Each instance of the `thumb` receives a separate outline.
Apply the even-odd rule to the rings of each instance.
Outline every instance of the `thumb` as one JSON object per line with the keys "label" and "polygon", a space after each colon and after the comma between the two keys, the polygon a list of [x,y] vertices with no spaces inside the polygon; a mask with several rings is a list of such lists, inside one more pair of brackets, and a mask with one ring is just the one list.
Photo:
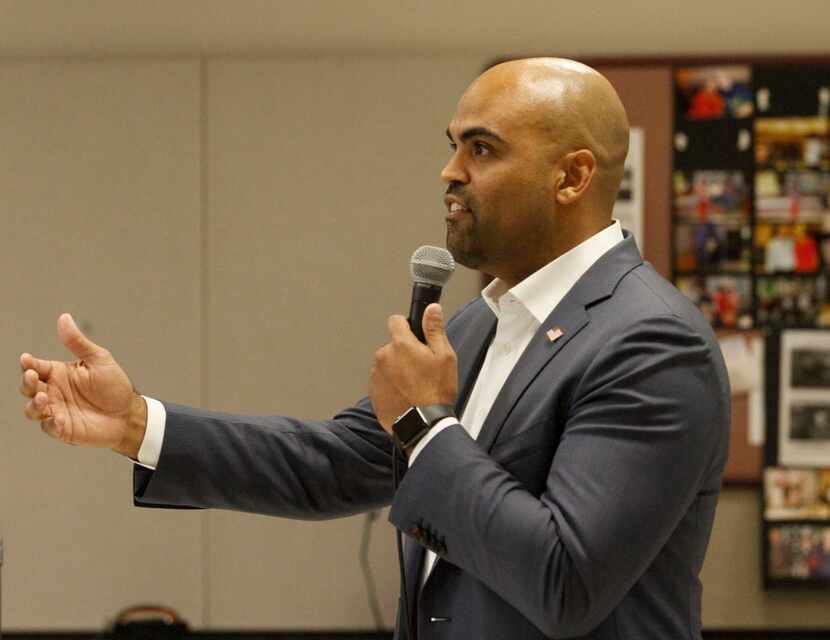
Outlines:
{"label": "thumb", "polygon": [[80,359],[93,362],[107,351],[87,338],[80,330],[72,317],[69,313],[64,313],[58,319],[58,334],[61,341],[74,355]]}
{"label": "thumb", "polygon": [[443,315],[442,309],[440,305],[436,303],[432,303],[425,310],[422,323],[425,338],[430,349],[437,355],[441,355],[452,350],[451,346],[444,330]]}

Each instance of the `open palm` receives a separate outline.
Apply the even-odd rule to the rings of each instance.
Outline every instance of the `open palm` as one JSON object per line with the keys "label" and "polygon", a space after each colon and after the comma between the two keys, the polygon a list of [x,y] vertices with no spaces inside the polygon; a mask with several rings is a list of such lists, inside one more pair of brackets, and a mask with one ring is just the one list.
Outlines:
{"label": "open palm", "polygon": [[90,341],[79,329],[69,314],[62,314],[58,320],[58,333],[62,343],[79,359],[71,362],[52,361],[39,359],[27,353],[21,355],[20,362],[23,373],[22,393],[30,399],[23,411],[28,418],[40,421],[44,432],[66,443],[98,447],[115,448],[124,438],[131,404],[136,396],[129,378],[107,350]]}

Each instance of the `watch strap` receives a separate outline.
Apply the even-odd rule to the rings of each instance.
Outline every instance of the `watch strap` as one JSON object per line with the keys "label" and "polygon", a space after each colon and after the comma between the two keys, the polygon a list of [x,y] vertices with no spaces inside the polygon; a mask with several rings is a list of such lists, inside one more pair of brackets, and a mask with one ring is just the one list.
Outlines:
{"label": "watch strap", "polygon": [[432,405],[418,406],[416,408],[425,422],[430,428],[443,419],[447,417],[455,417],[454,410],[452,406],[444,404],[434,404]]}
{"label": "watch strap", "polygon": [[412,448],[424,437],[431,427],[444,418],[449,417],[454,417],[453,407],[449,405],[435,404],[412,407],[395,421],[393,425],[393,437],[397,445],[402,451]]}

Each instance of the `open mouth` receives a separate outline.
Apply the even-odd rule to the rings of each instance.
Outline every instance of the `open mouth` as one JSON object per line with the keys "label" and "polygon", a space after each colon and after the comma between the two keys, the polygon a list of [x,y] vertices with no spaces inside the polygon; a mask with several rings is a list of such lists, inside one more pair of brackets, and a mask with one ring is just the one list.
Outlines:
{"label": "open mouth", "polygon": [[472,212],[459,203],[454,202],[450,204],[446,218],[447,221],[455,221],[459,219],[465,215]]}

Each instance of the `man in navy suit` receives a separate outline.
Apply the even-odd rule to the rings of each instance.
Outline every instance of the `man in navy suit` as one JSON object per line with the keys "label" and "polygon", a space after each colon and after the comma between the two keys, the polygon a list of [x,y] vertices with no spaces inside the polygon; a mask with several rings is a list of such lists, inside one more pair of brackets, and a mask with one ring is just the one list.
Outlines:
{"label": "man in navy suit", "polygon": [[[628,122],[612,85],[594,70],[566,59],[535,59],[504,63],[485,72],[464,93],[447,131],[453,153],[441,176],[446,184],[447,245],[457,261],[495,277],[482,294],[445,324],[438,304],[429,307],[423,321],[427,344],[420,344],[400,315],[388,319],[390,341],[377,351],[369,380],[369,397],[327,421],[314,422],[284,417],[253,418],[208,412],[139,396],[109,353],[84,337],[67,314],[59,318],[59,334],[80,361],[64,363],[21,356],[27,417],[41,421],[45,433],[70,443],[110,447],[144,464],[135,470],[135,502],[144,506],[215,507],[302,518],[336,517],[391,503],[390,520],[405,534],[410,621],[398,617],[398,638],[700,638],[700,572],[712,524],[728,442],[729,388],[716,338],[698,311],[642,259],[632,237],[610,218],[628,145]],[[392,431],[399,436],[405,473],[395,494],[392,489]],[[403,433],[403,419],[422,427]]]}

